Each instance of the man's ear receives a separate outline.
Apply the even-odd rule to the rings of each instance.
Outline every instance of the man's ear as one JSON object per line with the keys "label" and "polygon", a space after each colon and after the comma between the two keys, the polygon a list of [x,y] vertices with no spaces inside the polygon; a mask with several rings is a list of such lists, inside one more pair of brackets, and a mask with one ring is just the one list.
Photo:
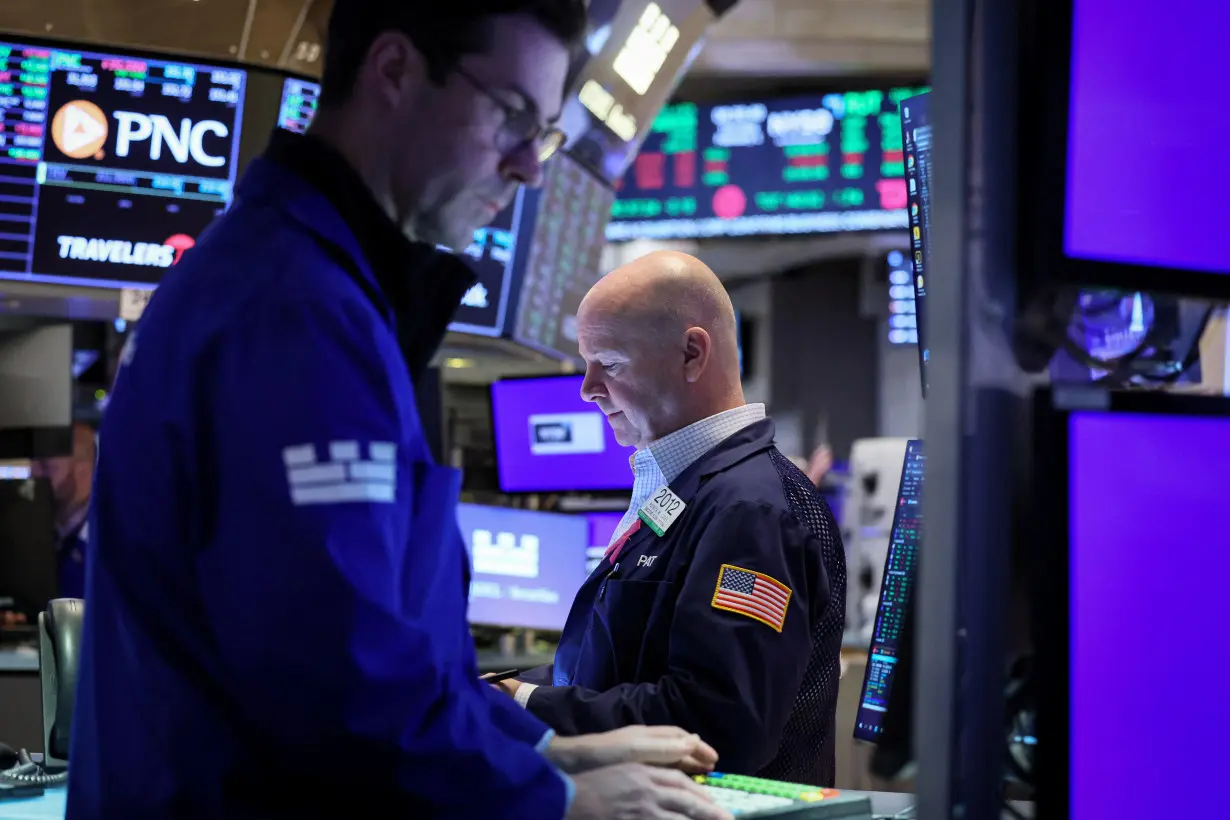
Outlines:
{"label": "man's ear", "polygon": [[684,370],[685,378],[690,384],[698,381],[706,368],[712,354],[712,340],[707,331],[699,327],[691,327],[684,334]]}
{"label": "man's ear", "polygon": [[386,31],[377,36],[369,49],[364,70],[371,72],[380,94],[390,108],[398,107],[407,97],[417,95],[426,77],[426,63],[422,54],[407,36],[395,31]]}

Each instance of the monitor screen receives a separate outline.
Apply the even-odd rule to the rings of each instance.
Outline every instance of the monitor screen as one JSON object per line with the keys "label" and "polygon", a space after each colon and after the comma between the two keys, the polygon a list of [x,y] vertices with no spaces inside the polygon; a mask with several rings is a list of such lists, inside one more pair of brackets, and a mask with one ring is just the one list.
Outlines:
{"label": "monitor screen", "polygon": [[917,331],[916,338],[919,352],[922,393],[926,397],[928,384],[929,344],[926,321],[926,280],[929,275],[932,202],[932,129],[929,111],[930,94],[927,93],[901,101],[901,124],[906,155],[905,169],[906,173],[910,243],[910,263],[913,267],[913,289],[915,320]]}
{"label": "monitor screen", "polygon": [[521,379],[494,382],[491,387],[493,425],[497,465],[501,489],[508,492],[629,491],[634,483],[630,460],[635,448],[619,446],[604,416],[597,406],[582,399],[580,393],[583,376],[573,376]]}
{"label": "monitor screen", "polygon": [[[512,293],[517,246],[518,226],[532,208],[535,196],[520,188],[512,203],[497,215],[489,225],[477,230],[470,245],[458,252],[478,276],[478,280],[465,295],[449,329],[454,331],[494,337],[503,334]],[[288,78],[284,83],[278,126],[300,134],[306,132],[316,112],[320,93],[320,84],[297,78]]]}
{"label": "monitor screen", "polygon": [[[1224,416],[1194,416],[1131,412],[1072,412],[1068,418],[1068,685],[1069,817],[1073,820],[1113,817],[1143,818],[1153,813],[1122,788],[1126,782],[1217,782],[1224,772],[1225,738],[1230,737],[1230,712],[1211,691],[1230,673],[1230,641],[1226,641],[1227,607],[1218,579],[1230,578],[1230,533],[1225,524],[1225,465],[1230,462],[1230,420]],[[1195,790],[1178,789],[1167,796],[1167,816],[1197,816],[1208,809]]]}
{"label": "monitor screen", "polygon": [[0,43],[0,118],[0,173],[4,178],[4,195],[0,200],[0,278],[109,287],[155,285],[232,199],[246,81],[245,70],[54,46]]}
{"label": "monitor screen", "polygon": [[574,598],[585,579],[585,552],[589,536],[587,520],[579,516],[467,504],[458,505],[458,521],[471,558],[472,574],[469,595],[469,622],[477,624],[558,631],[562,630]]}
{"label": "monitor screen", "polygon": [[569,87],[575,91],[564,104],[560,125],[568,136],[567,149],[608,183],[621,177],[657,114],[698,52],[703,34],[716,17],[702,0],[594,0],[589,5],[590,28],[582,55],[571,68]]}
{"label": "monitor screen", "polygon": [[320,84],[315,82],[292,77],[285,80],[279,113],[278,126],[298,134],[305,134],[316,113],[320,94]]}
{"label": "monitor screen", "polygon": [[913,280],[913,268],[907,253],[895,250],[888,253],[886,259],[889,288],[888,342],[895,345],[917,344],[918,340],[916,304]]}
{"label": "monitor screen", "polygon": [[659,114],[634,163],[622,179],[607,236],[611,240],[685,238],[839,232],[906,228],[906,197],[898,103],[921,89],[897,88],[717,105],[673,104]]}
{"label": "monitor screen", "polygon": [[601,258],[606,241],[604,233],[614,195],[610,188],[594,176],[568,155],[560,155],[551,161],[541,190],[525,265],[513,338],[521,343],[552,356],[575,359],[579,357],[576,328],[576,314],[582,299],[603,274]]}
{"label": "monitor screen", "polygon": [[1183,0],[1176,6],[1163,0],[1069,0],[1072,16],[1067,139],[1067,165],[1064,250],[1070,258],[1230,274],[1230,259],[1224,239],[1230,220],[1230,200],[1212,168],[1224,153],[1223,136],[1230,122],[1220,69],[1226,29],[1230,28],[1230,3]]}
{"label": "monitor screen", "polygon": [[896,505],[863,687],[855,724],[855,738],[875,742],[883,731],[896,667],[903,654],[913,650],[902,639],[915,576],[923,523],[922,497],[925,467],[923,441],[911,440],[907,445]]}
{"label": "monitor screen", "polygon": [[602,560],[615,532],[624,516],[624,512],[596,512],[585,515],[589,525],[589,545],[586,565],[587,575],[593,571]]}

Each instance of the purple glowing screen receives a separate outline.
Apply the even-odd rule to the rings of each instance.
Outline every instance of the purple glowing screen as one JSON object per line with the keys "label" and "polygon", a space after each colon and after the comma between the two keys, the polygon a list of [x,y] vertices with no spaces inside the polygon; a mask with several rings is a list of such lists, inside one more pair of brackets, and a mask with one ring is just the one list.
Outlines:
{"label": "purple glowing screen", "polygon": [[499,381],[491,385],[493,424],[500,486],[504,492],[631,491],[633,476],[629,461],[635,449],[617,444],[604,415],[596,406],[583,400],[580,395],[583,376],[570,376]]}
{"label": "purple glowing screen", "polygon": [[1230,101],[1226,94],[1222,61],[1230,19],[1230,3],[1207,0],[1074,0],[1064,252],[1071,258],[1230,274],[1230,250],[1225,239],[1230,220],[1230,195],[1223,170],[1225,136],[1230,130]]}
{"label": "purple glowing screen", "polygon": [[1140,789],[1158,788],[1168,817],[1193,817],[1209,812],[1208,799],[1197,784],[1219,782],[1224,775],[1225,749],[1230,733],[1230,700],[1217,692],[1230,674],[1230,605],[1225,586],[1230,577],[1230,529],[1227,525],[1225,474],[1230,461],[1230,418],[1186,417],[1128,413],[1074,413],[1069,420],[1070,474],[1070,820],[1136,820],[1156,816],[1159,803],[1143,798]]}

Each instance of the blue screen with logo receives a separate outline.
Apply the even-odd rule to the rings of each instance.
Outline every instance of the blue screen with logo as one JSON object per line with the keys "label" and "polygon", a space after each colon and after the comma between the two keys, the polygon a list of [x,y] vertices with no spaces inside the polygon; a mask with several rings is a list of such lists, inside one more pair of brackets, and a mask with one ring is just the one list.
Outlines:
{"label": "blue screen with logo", "polygon": [[468,618],[471,623],[558,631],[562,630],[575,596],[585,579],[586,554],[589,538],[589,523],[581,516],[467,504],[459,504],[458,519],[471,561],[472,572]]}
{"label": "blue screen with logo", "polygon": [[582,375],[500,381],[491,385],[492,415],[500,488],[506,492],[631,491],[634,478],[629,461],[635,449],[619,445],[604,415],[594,404],[584,401],[580,395]]}
{"label": "blue screen with logo", "polygon": [[203,230],[232,200],[247,72],[239,69],[39,45],[0,44],[0,277],[96,286],[153,285],[191,248]]}

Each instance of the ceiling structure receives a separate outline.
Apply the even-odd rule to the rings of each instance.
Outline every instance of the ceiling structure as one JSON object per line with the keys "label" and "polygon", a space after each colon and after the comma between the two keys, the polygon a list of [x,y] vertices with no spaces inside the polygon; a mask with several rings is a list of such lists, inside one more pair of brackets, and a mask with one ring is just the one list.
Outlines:
{"label": "ceiling structure", "polygon": [[[0,0],[0,32],[22,33],[112,46],[122,45],[279,68],[309,74],[320,72],[324,29],[333,0]],[[929,65],[929,1],[925,0],[741,0],[713,29],[690,74],[695,77],[836,77],[848,75],[922,75]]]}

